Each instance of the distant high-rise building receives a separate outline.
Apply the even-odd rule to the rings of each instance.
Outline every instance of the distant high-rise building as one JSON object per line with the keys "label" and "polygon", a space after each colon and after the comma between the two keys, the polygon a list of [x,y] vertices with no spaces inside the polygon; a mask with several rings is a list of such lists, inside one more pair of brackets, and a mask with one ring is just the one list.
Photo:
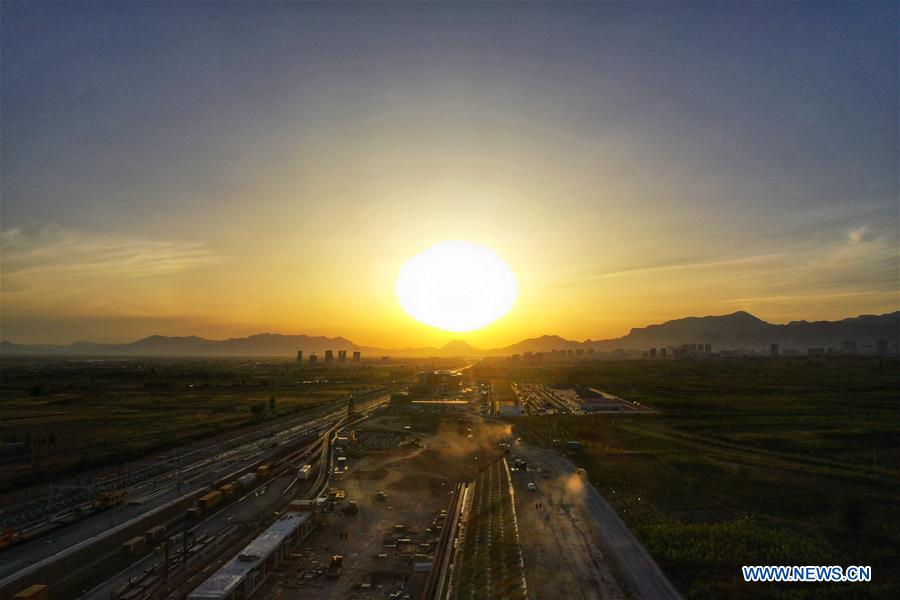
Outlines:
{"label": "distant high-rise building", "polygon": [[334,357],[333,352],[332,350],[326,350],[325,353],[325,362],[327,363],[331,363],[334,361]]}
{"label": "distant high-rise building", "polygon": [[712,352],[712,345],[710,344],[705,344],[704,348],[704,352],[707,354],[711,354]]}
{"label": "distant high-rise building", "polygon": [[338,353],[338,361],[342,363],[347,361],[347,351],[345,350],[339,350]]}
{"label": "distant high-rise building", "polygon": [[296,361],[298,365],[302,364],[303,354],[302,350],[297,350],[297,352]]}
{"label": "distant high-rise building", "polygon": [[667,355],[667,349],[665,348],[660,348],[660,357],[661,359],[665,359]]}
{"label": "distant high-rise building", "polygon": [[354,351],[353,354],[353,363],[357,363],[361,362],[361,352],[359,351]]}
{"label": "distant high-rise building", "polygon": [[777,343],[771,343],[770,348],[770,354],[772,357],[776,357],[780,355],[780,351],[779,344]]}
{"label": "distant high-rise building", "polygon": [[584,354],[584,349],[578,348],[580,349],[576,349],[575,352],[576,357],[581,358],[583,358]]}
{"label": "distant high-rise building", "polygon": [[655,348],[651,348],[649,352],[649,357],[652,359],[656,359],[657,355],[657,348],[653,347]]}
{"label": "distant high-rise building", "polygon": [[697,344],[690,344],[689,347],[689,351],[692,352],[696,352],[697,350]]}
{"label": "distant high-rise building", "polygon": [[569,358],[573,358],[574,356],[574,352],[571,348],[566,351],[568,359]]}
{"label": "distant high-rise building", "polygon": [[856,341],[844,341],[841,345],[841,352],[847,354],[857,354],[857,345]]}
{"label": "distant high-rise building", "polygon": [[876,351],[878,355],[883,356],[888,354],[888,341],[882,338],[877,340],[876,345]]}
{"label": "distant high-rise building", "polygon": [[316,354],[312,353],[309,357],[309,364],[312,365],[316,365],[317,363],[318,358]]}

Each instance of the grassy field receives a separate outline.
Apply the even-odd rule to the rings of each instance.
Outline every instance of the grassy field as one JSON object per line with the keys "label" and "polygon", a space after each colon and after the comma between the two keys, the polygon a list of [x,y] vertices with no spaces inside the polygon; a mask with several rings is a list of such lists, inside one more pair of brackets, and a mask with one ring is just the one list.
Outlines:
{"label": "grassy field", "polygon": [[[572,458],[587,469],[592,479],[687,598],[900,598],[900,449],[900,373],[897,362],[848,358],[824,360],[659,361],[600,363],[563,370],[529,371],[534,380],[586,383],[661,410],[659,415],[568,417],[530,417],[515,420],[517,433],[547,444],[579,439],[585,450]],[[872,565],[874,582],[866,584],[743,584],[739,566],[744,565]]]}

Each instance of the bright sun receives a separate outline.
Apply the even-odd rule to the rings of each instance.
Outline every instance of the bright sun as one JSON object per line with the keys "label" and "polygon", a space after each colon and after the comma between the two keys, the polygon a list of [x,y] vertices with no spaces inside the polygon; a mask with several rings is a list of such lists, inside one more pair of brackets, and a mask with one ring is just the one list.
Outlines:
{"label": "bright sun", "polygon": [[454,332],[470,331],[487,326],[510,311],[519,293],[515,276],[503,259],[486,247],[463,241],[445,241],[430,247],[409,259],[400,270],[396,285],[397,296],[402,307],[410,316],[427,325]]}

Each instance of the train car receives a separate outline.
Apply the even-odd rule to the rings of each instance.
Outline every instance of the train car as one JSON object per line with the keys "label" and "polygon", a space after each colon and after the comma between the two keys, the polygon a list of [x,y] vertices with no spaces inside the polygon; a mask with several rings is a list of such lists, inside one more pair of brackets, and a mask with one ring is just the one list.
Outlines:
{"label": "train car", "polygon": [[206,512],[220,503],[222,499],[222,493],[219,491],[212,491],[198,499],[197,504],[202,511]]}
{"label": "train car", "polygon": [[93,501],[93,507],[96,509],[105,509],[114,507],[125,502],[126,492],[123,490],[102,491]]}
{"label": "train car", "polygon": [[305,480],[309,479],[312,469],[312,465],[308,464],[305,464],[298,470],[297,479],[301,480]]}
{"label": "train car", "polygon": [[123,544],[123,550],[130,554],[135,554],[143,550],[145,545],[145,537],[141,536],[137,536],[127,541]]}
{"label": "train car", "polygon": [[266,465],[261,465],[257,467],[256,474],[260,479],[264,479],[268,476],[270,468],[268,464],[264,464]]}
{"label": "train car", "polygon": [[165,535],[166,527],[163,525],[159,525],[149,529],[145,533],[145,537],[146,541],[151,543],[156,542],[162,539]]}
{"label": "train car", "polygon": [[49,600],[49,586],[42,584],[34,584],[15,594],[14,599],[17,600]]}
{"label": "train car", "polygon": [[244,489],[252,486],[256,483],[257,479],[256,473],[248,473],[243,475],[237,479],[237,483],[239,487]]}
{"label": "train car", "polygon": [[229,497],[233,495],[235,488],[235,484],[225,484],[218,489],[225,497]]}
{"label": "train car", "polygon": [[0,550],[4,549],[22,540],[22,535],[20,531],[5,527],[0,530]]}

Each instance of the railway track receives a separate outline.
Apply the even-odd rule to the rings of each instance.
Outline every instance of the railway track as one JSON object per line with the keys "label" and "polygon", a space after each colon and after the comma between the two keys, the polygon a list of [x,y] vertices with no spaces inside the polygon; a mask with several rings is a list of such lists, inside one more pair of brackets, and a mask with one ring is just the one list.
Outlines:
{"label": "railway track", "polygon": [[[159,522],[159,516],[171,515],[177,504],[183,503],[188,496],[182,495],[163,504],[157,503],[145,512],[107,530],[57,552],[24,565],[0,580],[0,598],[8,597],[30,582],[53,582],[56,589],[54,595],[61,598],[70,596],[61,587],[56,585],[60,578],[59,574],[51,576],[41,574],[66,569],[66,578],[73,578],[87,560],[88,552],[94,548],[102,548],[102,552],[115,552],[117,545],[116,539],[139,527],[145,528]],[[224,483],[223,479],[231,479],[255,467],[264,460],[253,460],[251,448],[247,448],[248,452],[240,455],[233,462],[243,462],[229,473],[219,474],[216,479],[204,480],[206,474],[202,467],[198,468],[192,478],[202,483],[199,487],[195,484],[190,494],[197,494],[206,489]],[[297,424],[285,429],[284,437],[291,439],[290,432],[297,433],[305,425],[308,431],[319,435],[347,422],[342,407],[316,419],[315,423]],[[164,477],[161,484],[159,479],[129,488],[128,498],[143,501],[169,492],[177,483],[170,477]],[[292,467],[292,461],[298,460],[310,446],[317,447],[315,442],[265,462],[271,464],[273,473],[279,473]],[[357,409],[362,415],[384,404],[390,396],[385,390],[381,390],[379,395],[366,397],[357,401]],[[272,442],[271,438],[260,440],[254,451]],[[232,452],[221,452],[219,456],[228,454],[230,459],[236,455]],[[115,566],[114,562],[109,562],[104,568]],[[77,589],[80,585],[66,589]],[[217,468],[223,463],[216,463]],[[84,555],[85,561],[79,560]]]}
{"label": "railway track", "polygon": [[35,537],[61,525],[69,524],[93,514],[92,500],[102,491],[126,489],[126,502],[138,504],[157,498],[179,487],[179,483],[189,483],[203,478],[205,470],[248,460],[255,453],[260,453],[273,443],[281,443],[293,436],[309,434],[318,427],[310,427],[310,423],[326,422],[341,415],[347,406],[343,402],[340,406],[312,409],[312,413],[291,417],[285,422],[244,433],[224,441],[165,454],[149,463],[132,465],[126,473],[97,480],[89,484],[75,484],[52,487],[46,495],[3,510],[0,514],[0,524],[21,533],[25,539]]}
{"label": "railway track", "polygon": [[472,505],[468,519],[461,557],[453,575],[452,593],[442,597],[454,600],[523,600],[527,597],[524,570],[519,543],[510,475],[505,459],[501,459],[482,469],[476,480]]}
{"label": "railway track", "polygon": [[[264,492],[271,482],[297,468],[299,462],[315,461],[318,467],[316,478],[312,482],[298,480],[295,476],[281,493],[281,498],[272,505],[271,510],[282,510],[293,498],[300,497],[310,499],[320,495],[327,488],[333,465],[329,446],[337,431],[366,418],[368,413],[385,404],[386,396],[360,403],[360,416],[353,420],[343,417],[324,429],[315,441],[272,462],[270,479],[253,488],[235,502],[239,502],[248,496]],[[171,563],[163,578],[176,590],[169,597],[177,597],[179,588],[194,575],[203,570],[220,555],[246,542],[254,533],[243,524],[232,524],[215,533],[216,544],[198,547],[186,557],[181,550],[178,555],[182,559]],[[164,572],[162,561],[158,561],[145,571],[142,576],[129,579],[127,583],[111,593],[112,600],[139,600],[161,596],[156,589],[162,581],[157,575]],[[205,521],[191,528],[185,534],[201,530],[207,525]],[[169,572],[176,576],[172,581],[167,578]],[[207,518],[216,518],[219,510]],[[228,544],[225,548],[213,553],[219,547]],[[184,567],[184,572],[176,572],[179,567]],[[224,505],[221,510],[226,510],[229,505]]]}

